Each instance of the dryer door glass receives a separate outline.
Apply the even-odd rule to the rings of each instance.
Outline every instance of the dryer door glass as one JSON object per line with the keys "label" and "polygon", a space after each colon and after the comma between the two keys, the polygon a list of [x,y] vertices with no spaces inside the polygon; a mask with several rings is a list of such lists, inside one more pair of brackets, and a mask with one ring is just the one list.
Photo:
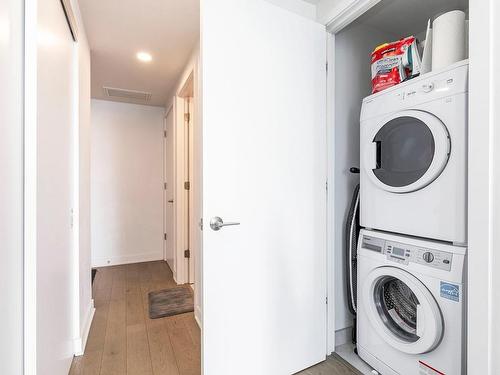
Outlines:
{"label": "dryer door glass", "polygon": [[375,136],[373,140],[376,144],[377,152],[376,168],[373,171],[376,177],[384,184],[392,187],[403,187],[411,184],[419,180],[428,170],[433,160],[435,151],[435,143],[433,135],[430,129],[422,120],[409,116],[403,116],[394,118],[383,125]]}
{"label": "dryer door glass", "polygon": [[396,336],[400,339],[407,342],[415,342],[420,338],[417,334],[417,310],[419,302],[416,296],[410,288],[402,281],[397,278],[391,276],[387,276],[380,279],[375,286],[374,291],[374,301],[381,319],[387,328]]}

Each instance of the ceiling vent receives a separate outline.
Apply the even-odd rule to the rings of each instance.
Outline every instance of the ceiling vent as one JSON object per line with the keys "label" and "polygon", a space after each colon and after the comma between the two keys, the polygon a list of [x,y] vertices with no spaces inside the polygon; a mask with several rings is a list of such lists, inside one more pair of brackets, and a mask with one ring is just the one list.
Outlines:
{"label": "ceiling vent", "polygon": [[147,92],[115,88],[107,87],[103,87],[105,95],[110,98],[117,98],[133,100],[147,101],[151,101],[152,94]]}

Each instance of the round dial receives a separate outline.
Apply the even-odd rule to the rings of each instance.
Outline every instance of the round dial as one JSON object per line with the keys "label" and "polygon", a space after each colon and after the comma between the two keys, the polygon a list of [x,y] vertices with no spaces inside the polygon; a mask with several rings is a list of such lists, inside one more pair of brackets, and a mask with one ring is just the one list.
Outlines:
{"label": "round dial", "polygon": [[425,252],[423,255],[423,259],[428,263],[429,263],[433,262],[434,258],[434,255],[430,252]]}

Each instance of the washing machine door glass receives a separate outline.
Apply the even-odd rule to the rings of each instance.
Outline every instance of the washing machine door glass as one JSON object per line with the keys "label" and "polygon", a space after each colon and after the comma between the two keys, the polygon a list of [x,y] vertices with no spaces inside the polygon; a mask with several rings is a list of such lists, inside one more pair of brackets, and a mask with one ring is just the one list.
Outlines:
{"label": "washing machine door glass", "polygon": [[410,342],[414,342],[418,340],[417,329],[417,311],[419,304],[418,298],[404,282],[391,276],[388,276],[380,279],[375,287],[374,296],[376,306],[380,317],[388,329],[401,339]]}
{"label": "washing machine door glass", "polygon": [[371,163],[369,172],[378,185],[386,190],[398,193],[408,193],[423,188],[436,179],[443,170],[448,160],[451,147],[447,130],[443,123],[436,117],[428,113],[421,111],[412,110],[397,113],[383,120],[375,129],[375,134],[371,137],[373,153],[375,160]]}
{"label": "washing machine door glass", "polygon": [[373,326],[379,335],[383,337],[387,343],[399,350],[409,354],[418,354],[428,352],[434,349],[441,339],[443,331],[441,311],[429,290],[414,276],[398,268],[392,267],[381,267],[374,270],[365,281],[363,297],[368,308],[368,315]]}

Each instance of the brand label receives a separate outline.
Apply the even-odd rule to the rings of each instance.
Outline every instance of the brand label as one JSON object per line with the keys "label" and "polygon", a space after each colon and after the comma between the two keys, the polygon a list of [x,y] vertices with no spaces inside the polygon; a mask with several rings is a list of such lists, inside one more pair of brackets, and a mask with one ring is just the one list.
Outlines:
{"label": "brand label", "polygon": [[440,297],[448,299],[457,302],[459,302],[460,298],[460,290],[459,285],[453,284],[446,282],[442,282],[441,280],[440,287]]}

